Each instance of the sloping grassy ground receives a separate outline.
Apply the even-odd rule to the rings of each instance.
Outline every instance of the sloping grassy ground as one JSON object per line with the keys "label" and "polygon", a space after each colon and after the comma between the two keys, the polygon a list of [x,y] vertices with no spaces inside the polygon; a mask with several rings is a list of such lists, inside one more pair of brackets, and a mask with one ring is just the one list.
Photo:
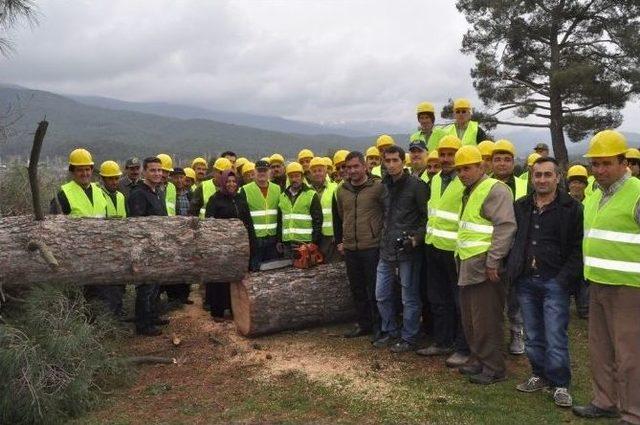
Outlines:
{"label": "sloping grassy ground", "polygon": [[[570,410],[555,407],[549,393],[524,394],[515,390],[515,385],[528,377],[529,367],[525,356],[509,357],[509,381],[486,387],[469,384],[458,372],[444,367],[444,358],[426,359],[411,353],[395,355],[385,350],[374,350],[366,338],[346,340],[338,336],[349,327],[344,325],[248,340],[236,336],[232,323],[213,323],[197,303],[174,313],[167,335],[180,335],[184,342],[178,348],[171,345],[168,337],[142,339],[131,337],[130,346],[133,353],[176,356],[179,365],[143,366],[132,385],[104,401],[101,408],[73,423],[80,424],[196,424],[225,423],[416,423],[447,424],[598,424],[612,421],[585,421],[573,416]],[[571,349],[574,378],[572,392],[575,401],[582,403],[590,399],[590,386],[586,322],[572,317],[571,332]]]}

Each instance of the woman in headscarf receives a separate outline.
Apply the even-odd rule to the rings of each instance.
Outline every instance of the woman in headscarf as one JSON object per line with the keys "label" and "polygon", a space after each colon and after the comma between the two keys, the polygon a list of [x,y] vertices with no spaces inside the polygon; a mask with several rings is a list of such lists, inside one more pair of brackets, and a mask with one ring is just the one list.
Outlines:
{"label": "woman in headscarf", "polygon": [[[234,170],[227,170],[218,175],[217,184],[218,189],[215,194],[211,196],[206,206],[205,215],[206,218],[228,219],[235,218],[240,219],[244,224],[249,234],[250,247],[255,239],[255,231],[252,222],[248,205],[245,198],[238,194],[238,178]],[[223,319],[225,309],[231,310],[230,293],[230,287],[229,283],[207,283],[207,301],[210,307],[211,316],[215,319]]]}

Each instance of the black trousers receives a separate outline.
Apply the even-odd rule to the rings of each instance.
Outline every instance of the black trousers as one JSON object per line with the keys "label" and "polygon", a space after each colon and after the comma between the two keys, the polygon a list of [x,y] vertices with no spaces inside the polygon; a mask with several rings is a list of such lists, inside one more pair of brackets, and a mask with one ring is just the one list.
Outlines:
{"label": "black trousers", "polygon": [[454,346],[457,352],[468,354],[469,350],[464,334],[461,319],[457,269],[453,252],[438,249],[431,245],[426,245],[427,291],[433,323],[433,333],[434,343],[442,347]]}
{"label": "black trousers", "polygon": [[143,330],[152,327],[154,320],[159,317],[159,313],[157,300],[159,291],[159,285],[155,284],[141,284],[136,286],[135,315],[135,322],[137,330]]}
{"label": "black trousers", "polygon": [[227,308],[231,310],[230,287],[230,283],[206,283],[205,295],[207,298],[207,302],[210,307],[210,312],[212,317],[224,317],[224,312]]}
{"label": "black trousers", "polygon": [[345,250],[345,261],[347,274],[357,314],[357,323],[362,329],[371,330],[374,334],[380,332],[380,316],[378,310],[375,296],[376,278],[376,273],[379,256],[379,252],[378,248],[353,251]]}
{"label": "black trousers", "polygon": [[171,301],[178,300],[184,303],[188,300],[190,292],[190,284],[177,284],[175,285],[163,285],[163,289],[166,291],[168,300]]}

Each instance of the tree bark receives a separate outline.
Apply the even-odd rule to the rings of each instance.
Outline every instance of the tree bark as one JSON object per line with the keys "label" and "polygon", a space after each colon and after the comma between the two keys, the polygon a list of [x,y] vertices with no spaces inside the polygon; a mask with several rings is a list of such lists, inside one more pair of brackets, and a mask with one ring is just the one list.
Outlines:
{"label": "tree bark", "polygon": [[350,320],[355,314],[350,288],[343,263],[332,263],[304,270],[298,269],[292,267],[275,271],[250,273],[241,281],[231,284],[231,296],[234,319],[238,332],[245,336],[251,337],[286,330],[294,330],[313,326]]}
{"label": "tree bark", "polygon": [[568,162],[568,152],[566,147],[564,135],[563,106],[560,90],[556,81],[556,73],[561,71],[560,56],[560,51],[558,43],[558,34],[561,23],[558,14],[562,7],[558,6],[553,10],[550,40],[550,62],[549,85],[550,109],[550,129],[553,152],[556,159],[565,170]]}
{"label": "tree bark", "polygon": [[128,284],[148,282],[163,284],[176,284],[202,281],[213,282],[241,281],[248,269],[249,257],[249,245],[247,231],[240,220],[200,220],[195,217],[145,217],[113,220],[49,216],[43,221],[36,221],[27,216],[0,218],[0,283],[7,285],[54,284],[98,285],[103,284]]}

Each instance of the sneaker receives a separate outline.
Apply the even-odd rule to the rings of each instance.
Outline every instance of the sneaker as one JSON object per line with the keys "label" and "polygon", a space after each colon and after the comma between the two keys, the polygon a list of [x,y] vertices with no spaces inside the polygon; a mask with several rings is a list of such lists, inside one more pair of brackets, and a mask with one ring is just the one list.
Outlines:
{"label": "sneaker", "polygon": [[515,355],[521,355],[525,353],[524,333],[521,331],[517,332],[512,330],[511,335],[511,341],[509,346],[509,350],[510,354]]}
{"label": "sneaker", "polygon": [[400,340],[391,346],[390,351],[394,353],[402,353],[411,351],[415,351],[416,345],[403,340]]}
{"label": "sneaker", "polygon": [[517,391],[525,392],[529,393],[538,391],[543,389],[547,387],[547,385],[544,379],[540,377],[533,375],[524,382],[516,386]]}
{"label": "sneaker", "polygon": [[458,368],[465,365],[468,361],[469,360],[469,356],[458,352],[454,352],[453,354],[446,359],[445,363],[447,367],[454,368]]}
{"label": "sneaker", "polygon": [[458,371],[463,375],[468,376],[480,374],[482,371],[482,365],[478,364],[468,364],[458,368]]}
{"label": "sneaker", "polygon": [[490,375],[483,373],[478,374],[469,376],[469,382],[482,385],[489,385],[506,380],[506,374],[497,376],[495,375]]}
{"label": "sneaker", "polygon": [[596,406],[591,403],[583,406],[575,406],[571,409],[576,416],[588,418],[619,418],[620,416],[618,410],[614,408],[610,410],[600,408]]}
{"label": "sneaker", "polygon": [[373,342],[372,345],[376,348],[385,348],[390,346],[394,343],[396,339],[393,337],[389,335],[385,335]]}
{"label": "sneaker", "polygon": [[560,407],[572,407],[572,398],[568,391],[568,389],[563,387],[555,387],[553,393],[553,399],[555,404]]}
{"label": "sneaker", "polygon": [[453,347],[443,347],[433,344],[426,348],[420,349],[415,352],[418,354],[424,356],[432,356],[447,355],[453,353],[454,349]]}

